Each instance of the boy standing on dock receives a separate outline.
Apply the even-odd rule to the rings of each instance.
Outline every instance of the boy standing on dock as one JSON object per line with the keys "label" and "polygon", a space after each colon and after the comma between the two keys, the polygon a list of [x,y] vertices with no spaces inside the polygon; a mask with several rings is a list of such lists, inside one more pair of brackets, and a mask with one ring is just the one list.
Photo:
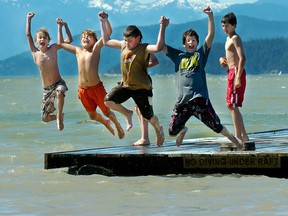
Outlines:
{"label": "boy standing on dock", "polygon": [[101,29],[104,45],[114,48],[121,49],[121,63],[122,80],[120,84],[111,90],[111,92],[105,97],[105,102],[108,107],[121,113],[126,117],[127,126],[126,130],[128,131],[133,127],[132,120],[133,111],[128,109],[121,104],[132,97],[139,109],[143,117],[154,127],[156,134],[156,143],[158,147],[162,146],[165,140],[162,126],[161,126],[157,117],[154,113],[152,103],[152,83],[147,71],[147,67],[149,63],[150,53],[158,52],[162,50],[164,43],[165,30],[169,23],[169,19],[161,16],[160,23],[160,28],[157,43],[153,45],[145,43],[141,44],[142,37],[142,33],[136,26],[132,25],[127,27],[123,34],[125,40],[120,40],[110,39],[106,27],[107,17],[99,17],[101,22]]}
{"label": "boy standing on dock", "polygon": [[[62,47],[56,43],[49,46],[50,38],[48,31],[44,28],[40,28],[37,32],[35,37],[35,41],[38,46],[37,49],[35,45],[31,33],[31,21],[35,14],[32,12],[27,13],[26,31],[26,35],[28,42],[29,47],[35,63],[38,67],[42,78],[43,94],[41,110],[41,115],[42,121],[47,122],[57,120],[57,127],[60,131],[64,129],[64,115],[63,110],[65,93],[68,89],[64,80],[61,78],[58,66],[57,51]],[[58,43],[71,43],[73,39],[67,24],[61,19],[57,17],[56,21],[58,25]],[[64,40],[62,32],[62,28],[64,26],[66,31],[67,39]],[[57,98],[57,115],[53,114],[55,110],[54,103],[56,96]]]}
{"label": "boy standing on dock", "polygon": [[[61,46],[66,50],[76,55],[78,65],[79,79],[78,96],[87,112],[91,120],[94,120],[101,123],[114,135],[114,130],[110,124],[110,120],[113,122],[116,128],[120,139],[124,138],[125,134],[113,111],[108,108],[104,103],[104,99],[107,93],[101,80],[99,74],[98,70],[100,58],[100,51],[103,46],[103,41],[100,37],[99,41],[95,32],[91,30],[84,30],[81,35],[80,39],[82,47],[73,46],[69,44],[61,43]],[[109,36],[112,32],[112,30],[109,22],[106,22],[106,26]],[[102,115],[95,110],[99,107],[105,116],[110,119],[104,119]],[[98,16],[108,16],[103,12],[99,12]]]}
{"label": "boy standing on dock", "polygon": [[164,45],[163,52],[173,61],[175,65],[177,93],[177,100],[173,110],[172,117],[169,128],[169,136],[177,136],[176,143],[177,147],[181,145],[186,133],[187,133],[188,129],[185,125],[191,116],[194,116],[203,122],[207,126],[217,133],[220,133],[225,136],[241,150],[241,146],[237,140],[221,123],[219,118],[215,112],[209,98],[206,77],[205,67],[212,45],[215,33],[214,18],[211,8],[208,6],[202,11],[208,15],[208,33],[202,46],[197,50],[199,41],[199,37],[196,31],[191,28],[183,33],[182,42],[186,52],[173,48],[167,45]]}
{"label": "boy standing on dock", "polygon": [[238,107],[242,107],[242,103],[243,103],[246,84],[246,72],[244,67],[246,59],[243,46],[242,41],[240,37],[235,30],[237,25],[237,21],[236,16],[232,13],[228,13],[223,17],[221,22],[223,31],[227,34],[227,37],[225,46],[226,56],[219,59],[221,67],[228,67],[227,73],[228,75],[227,83],[226,100],[226,104],[231,113],[236,137],[243,146],[245,142],[249,141],[249,138],[246,132],[242,116]]}

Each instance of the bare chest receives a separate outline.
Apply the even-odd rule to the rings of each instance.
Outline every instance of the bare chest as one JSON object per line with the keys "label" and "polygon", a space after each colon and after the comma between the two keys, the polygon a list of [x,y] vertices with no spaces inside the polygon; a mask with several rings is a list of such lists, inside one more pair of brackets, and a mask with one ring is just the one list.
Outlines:
{"label": "bare chest", "polygon": [[233,44],[231,39],[227,39],[225,44],[225,48],[226,52],[233,52],[235,49],[234,44]]}
{"label": "bare chest", "polygon": [[77,57],[78,59],[78,63],[81,65],[89,65],[97,63],[99,61],[99,57],[100,57],[97,53],[93,52],[88,52],[87,51],[79,53]]}
{"label": "bare chest", "polygon": [[50,64],[57,61],[57,53],[48,52],[42,53],[44,52],[38,52],[35,57],[35,60],[36,64],[40,66],[40,67],[46,65]]}

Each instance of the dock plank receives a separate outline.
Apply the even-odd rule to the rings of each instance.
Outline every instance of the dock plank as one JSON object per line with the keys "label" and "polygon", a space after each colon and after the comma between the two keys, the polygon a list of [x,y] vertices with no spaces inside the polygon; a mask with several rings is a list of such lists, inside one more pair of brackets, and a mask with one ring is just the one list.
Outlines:
{"label": "dock plank", "polygon": [[206,174],[218,173],[227,174],[236,173],[254,175],[265,175],[273,177],[277,177],[288,178],[288,129],[282,129],[278,130],[253,133],[249,134],[250,140],[255,142],[256,151],[220,151],[220,145],[229,141],[224,137],[210,137],[190,139],[184,140],[180,147],[176,147],[175,142],[166,142],[164,146],[159,149],[156,145],[144,146],[118,146],[103,148],[84,149],[72,151],[45,153],[44,158],[44,169],[51,169],[68,167],[68,173],[77,175],[100,174],[111,176],[128,176],[151,175],[186,174],[193,174],[197,173]]}

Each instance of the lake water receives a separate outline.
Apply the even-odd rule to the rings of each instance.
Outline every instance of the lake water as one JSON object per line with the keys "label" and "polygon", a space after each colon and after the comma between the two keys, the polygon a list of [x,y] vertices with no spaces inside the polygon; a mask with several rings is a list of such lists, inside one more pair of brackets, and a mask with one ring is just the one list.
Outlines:
{"label": "lake water", "polygon": [[[69,89],[67,93],[64,110],[65,114],[65,128],[62,132],[57,131],[55,122],[47,124],[40,122],[40,105],[42,94],[41,79],[37,77],[18,78],[14,77],[1,77],[0,82],[0,197],[0,215],[7,215],[156,215],[214,215],[288,215],[288,179],[272,178],[264,176],[222,175],[185,175],[122,177],[108,177],[99,175],[75,176],[67,174],[67,169],[60,169],[44,170],[44,154],[48,152],[72,150],[123,145],[130,145],[141,136],[136,114],[133,118],[134,127],[128,132],[123,140],[114,137],[101,125],[88,120],[88,116],[77,97],[77,77],[64,77]],[[252,132],[288,128],[288,75],[272,75],[270,76],[247,76],[247,89],[244,104],[241,110],[247,131]],[[154,90],[154,110],[164,127],[167,141],[174,140],[168,135],[167,130],[175,98],[174,76],[153,76]],[[225,105],[226,76],[207,76],[211,101],[223,124],[233,133],[233,127],[231,117]],[[195,118],[191,118],[187,125],[189,129],[186,139],[209,136],[218,136]],[[113,87],[120,78],[119,76],[102,76],[107,92]],[[119,114],[115,113],[124,128],[126,120]],[[154,143],[155,135],[153,130],[150,126],[150,138]],[[133,109],[134,103],[129,100],[125,105]]]}

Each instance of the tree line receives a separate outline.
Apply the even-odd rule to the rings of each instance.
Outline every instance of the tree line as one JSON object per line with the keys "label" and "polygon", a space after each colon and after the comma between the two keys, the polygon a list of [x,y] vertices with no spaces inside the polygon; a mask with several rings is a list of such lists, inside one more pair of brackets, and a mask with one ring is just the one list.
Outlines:
{"label": "tree line", "polygon": [[[288,74],[288,38],[284,38],[264,39],[260,39],[247,41],[243,41],[246,57],[246,63],[245,67],[248,74],[269,74],[282,72],[282,74]],[[30,52],[25,52],[19,55],[0,61],[0,76],[28,76],[39,75],[38,69],[33,62]],[[119,59],[120,51],[104,47],[101,54],[100,73],[103,74],[120,74],[120,70]],[[219,66],[219,57],[225,55],[224,42],[222,43],[214,43],[212,47],[206,67],[207,74],[219,75],[220,74],[225,74],[226,69]],[[60,70],[63,75],[77,75],[77,63],[74,55],[69,54],[62,49],[59,54],[59,64]],[[170,59],[169,59],[162,53],[155,53],[160,62],[160,65],[153,68],[149,69],[151,75],[159,74],[160,75],[174,74],[174,66]]]}

